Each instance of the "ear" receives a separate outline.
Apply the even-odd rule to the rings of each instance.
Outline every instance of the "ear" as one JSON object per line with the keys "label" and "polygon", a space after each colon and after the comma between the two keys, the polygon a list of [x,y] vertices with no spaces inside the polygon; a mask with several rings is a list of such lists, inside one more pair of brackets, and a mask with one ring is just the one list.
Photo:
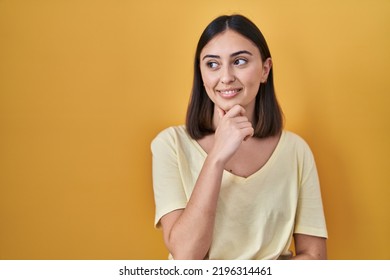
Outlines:
{"label": "ear", "polygon": [[266,59],[263,64],[262,75],[261,83],[266,83],[268,78],[268,76],[272,67],[272,57],[271,59],[270,57]]}

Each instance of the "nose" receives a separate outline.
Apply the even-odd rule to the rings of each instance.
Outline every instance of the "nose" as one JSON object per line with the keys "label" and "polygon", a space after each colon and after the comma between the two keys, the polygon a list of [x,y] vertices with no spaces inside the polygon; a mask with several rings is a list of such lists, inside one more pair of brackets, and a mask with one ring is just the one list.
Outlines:
{"label": "nose", "polygon": [[233,69],[232,70],[230,66],[226,66],[222,68],[221,73],[221,77],[220,79],[222,84],[228,84],[235,81],[236,78],[235,77]]}

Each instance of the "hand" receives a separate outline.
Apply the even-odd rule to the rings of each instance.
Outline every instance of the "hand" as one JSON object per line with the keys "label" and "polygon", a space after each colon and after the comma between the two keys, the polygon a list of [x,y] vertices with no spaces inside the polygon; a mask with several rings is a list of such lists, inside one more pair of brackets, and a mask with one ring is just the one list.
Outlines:
{"label": "hand", "polygon": [[212,149],[210,155],[214,156],[218,158],[225,164],[235,153],[238,149],[243,141],[250,137],[254,135],[254,130],[250,121],[246,116],[246,112],[244,108],[239,105],[234,105],[227,113],[218,107],[216,108],[219,116],[219,122],[216,129],[215,134],[214,144]]}

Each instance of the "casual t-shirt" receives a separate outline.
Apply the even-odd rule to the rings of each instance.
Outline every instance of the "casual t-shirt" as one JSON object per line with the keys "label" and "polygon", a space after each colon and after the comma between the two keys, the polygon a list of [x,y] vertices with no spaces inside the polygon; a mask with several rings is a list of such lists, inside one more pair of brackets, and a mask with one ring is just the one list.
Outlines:
{"label": "casual t-shirt", "polygon": [[[262,168],[250,176],[245,178],[233,174],[224,170],[218,203],[212,243],[206,259],[277,259],[284,255],[288,255],[293,233],[299,233],[327,238],[327,232],[318,177],[315,163],[311,150],[304,140],[292,132],[283,131],[276,147],[270,158]],[[185,208],[206,158],[207,154],[197,142],[189,136],[184,126],[177,126],[165,129],[152,141],[153,167],[153,184],[156,208],[155,217],[155,226],[160,227],[159,222],[162,216],[174,210]]]}

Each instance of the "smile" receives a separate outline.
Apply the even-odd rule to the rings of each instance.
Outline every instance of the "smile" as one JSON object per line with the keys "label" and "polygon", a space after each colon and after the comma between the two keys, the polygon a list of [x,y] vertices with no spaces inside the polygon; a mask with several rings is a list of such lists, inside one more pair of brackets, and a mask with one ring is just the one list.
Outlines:
{"label": "smile", "polygon": [[242,89],[240,88],[235,88],[237,89],[233,89],[217,90],[217,92],[218,92],[224,97],[233,97],[239,93]]}

